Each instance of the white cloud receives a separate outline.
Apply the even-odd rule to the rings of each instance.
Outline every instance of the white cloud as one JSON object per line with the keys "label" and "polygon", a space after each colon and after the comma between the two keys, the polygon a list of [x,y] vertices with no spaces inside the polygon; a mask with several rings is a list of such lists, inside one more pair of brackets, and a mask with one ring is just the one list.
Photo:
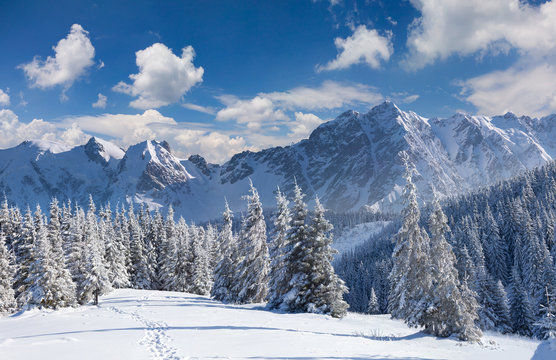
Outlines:
{"label": "white cloud", "polygon": [[10,98],[9,94],[1,89],[0,90],[0,106],[8,106],[10,103]]}
{"label": "white cloud", "polygon": [[222,162],[228,159],[235,153],[254,148],[248,145],[244,137],[235,135],[231,135],[205,128],[198,124],[176,122],[173,118],[164,116],[156,110],[149,109],[142,114],[106,114],[95,116],[86,116],[68,117],[61,122],[67,127],[74,125],[87,132],[97,134],[113,141],[124,148],[142,141],[150,139],[165,140],[169,141],[173,150],[178,156],[186,157],[192,154],[200,154],[212,162]]}
{"label": "white cloud", "polygon": [[[234,121],[239,124],[246,125],[248,131],[246,135],[251,138],[253,131],[258,131],[262,128],[268,131],[276,131],[276,125],[286,126],[295,134],[309,133],[302,126],[298,126],[299,118],[294,121],[285,113],[289,111],[309,110],[313,111],[320,110],[330,110],[348,106],[365,105],[374,104],[383,100],[383,96],[376,92],[374,88],[360,84],[345,85],[330,81],[325,81],[318,87],[299,87],[283,92],[261,93],[251,99],[245,100],[229,95],[225,95],[217,98],[226,106],[216,114],[216,120],[223,121]],[[306,120],[310,119],[315,120],[316,115],[298,113]],[[265,140],[278,140],[274,136]],[[288,138],[278,141],[283,143]],[[259,135],[257,139],[263,139]],[[306,121],[305,125],[310,124]],[[269,144],[278,144],[274,142]]]}
{"label": "white cloud", "polygon": [[295,112],[295,121],[289,124],[290,132],[288,135],[292,141],[300,140],[308,137],[313,130],[319,125],[325,121],[315,115],[310,113]]}
{"label": "white cloud", "polygon": [[93,106],[91,107],[104,109],[106,107],[107,103],[107,97],[104,95],[100,93],[98,93],[98,98],[96,102],[91,105]]}
{"label": "white cloud", "polygon": [[112,90],[127,94],[137,98],[131,102],[130,106],[140,109],[156,108],[177,102],[196,84],[202,82],[204,71],[202,67],[196,68],[193,63],[195,53],[193,47],[189,46],[182,49],[181,57],[174,55],[171,49],[160,43],[156,43],[147,48],[136,52],[136,62],[140,72],[129,76],[133,83],[119,82]]}
{"label": "white cloud", "polygon": [[406,92],[393,92],[391,96],[392,100],[397,103],[402,104],[409,104],[414,102],[421,97],[417,94],[410,94]]}
{"label": "white cloud", "polygon": [[458,83],[462,88],[461,95],[469,102],[476,106],[480,114],[490,115],[503,114],[509,111],[522,115],[540,116],[556,112],[556,76],[556,66],[549,64],[527,65],[516,65],[506,70],[493,72]]}
{"label": "white cloud", "polygon": [[258,96],[268,98],[282,107],[289,110],[300,109],[314,110],[325,109],[329,110],[359,104],[374,104],[383,100],[383,97],[373,88],[366,85],[359,84],[345,85],[332,81],[324,81],[320,87],[311,88],[309,87],[299,87],[283,92],[262,93]]}
{"label": "white cloud", "polygon": [[73,146],[82,144],[87,140],[88,136],[76,125],[71,125],[68,127],[59,127],[53,123],[47,122],[41,119],[34,119],[28,123],[24,123],[20,122],[17,115],[11,110],[5,109],[0,111],[0,148],[6,148],[15,146],[26,140],[47,140],[61,142],[65,144]]}
{"label": "white cloud", "polygon": [[218,112],[216,116],[216,120],[223,121],[234,120],[240,124],[246,124],[249,129],[257,130],[263,125],[267,125],[274,124],[278,121],[286,121],[289,119],[282,110],[276,109],[272,101],[268,98],[260,96],[257,96],[249,100],[241,100],[233,96],[222,96],[219,98],[226,107]]}
{"label": "white cloud", "polygon": [[415,20],[409,29],[407,44],[410,50],[404,65],[411,69],[418,69],[439,59],[444,59],[453,54],[469,55],[477,52],[502,51],[513,48],[528,54],[540,54],[552,52],[556,49],[556,2],[549,1],[538,6],[534,6],[519,0],[410,0],[414,7],[421,12],[421,17]]}
{"label": "white cloud", "polygon": [[196,111],[208,114],[212,114],[211,115],[216,113],[216,109],[215,109],[212,107],[208,107],[195,104],[191,103],[182,103],[181,106],[190,110]]}
{"label": "white cloud", "polygon": [[88,68],[94,64],[95,50],[90,41],[87,32],[78,24],[73,24],[71,28],[70,32],[66,38],[60,40],[53,49],[55,53],[54,57],[48,56],[46,60],[42,61],[39,57],[35,57],[31,62],[17,66],[24,71],[26,76],[30,82],[31,87],[47,88],[62,84],[67,89],[80,77],[85,74]]}
{"label": "white cloud", "polygon": [[353,35],[344,39],[337,37],[334,42],[339,52],[336,58],[325,65],[321,65],[317,66],[317,71],[324,71],[344,69],[348,68],[353,65],[364,63],[374,69],[380,68],[382,61],[388,61],[393,52],[393,48],[391,40],[392,33],[387,33],[387,36],[382,36],[374,29],[367,29],[365,25],[360,25],[354,31]]}

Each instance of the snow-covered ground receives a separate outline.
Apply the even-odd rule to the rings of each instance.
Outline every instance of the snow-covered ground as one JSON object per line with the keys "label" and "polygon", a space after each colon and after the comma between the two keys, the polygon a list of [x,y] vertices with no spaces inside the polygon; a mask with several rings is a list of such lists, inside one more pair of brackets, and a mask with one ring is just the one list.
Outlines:
{"label": "snow-covered ground", "polygon": [[491,333],[484,336],[481,344],[471,344],[449,339],[439,339],[408,328],[402,322],[389,319],[387,315],[370,316],[350,313],[342,319],[312,314],[285,314],[266,311],[259,305],[225,305],[205,297],[182,293],[125,289],[115,291],[101,298],[100,305],[53,311],[33,310],[0,319],[0,359],[96,359],[296,359],[530,359],[539,345],[538,341],[515,336],[507,336]]}
{"label": "snow-covered ground", "polygon": [[372,222],[362,223],[353,227],[344,229],[340,235],[336,236],[333,240],[332,247],[336,249],[341,254],[352,249],[358,245],[368,240],[371,236],[376,234],[383,230],[391,222],[387,221],[376,221]]}

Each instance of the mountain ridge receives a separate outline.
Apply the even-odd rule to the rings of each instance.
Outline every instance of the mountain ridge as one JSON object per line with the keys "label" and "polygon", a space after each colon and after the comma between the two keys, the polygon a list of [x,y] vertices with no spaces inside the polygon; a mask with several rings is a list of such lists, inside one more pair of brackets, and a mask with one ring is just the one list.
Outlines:
{"label": "mountain ridge", "polygon": [[85,144],[72,148],[52,142],[28,141],[10,149],[0,150],[0,188],[10,200],[19,205],[38,203],[45,206],[53,195],[60,200],[73,199],[84,205],[90,192],[98,203],[144,203],[151,209],[164,209],[171,205],[188,220],[203,221],[219,217],[226,196],[233,211],[240,211],[245,207],[240,197],[248,191],[248,178],[252,179],[266,208],[274,206],[274,191],[278,185],[287,195],[292,191],[294,176],[311,202],[317,194],[327,208],[338,212],[364,210],[396,212],[401,208],[400,197],[403,187],[403,167],[397,155],[401,151],[407,151],[417,170],[415,180],[423,201],[471,190],[514,176],[520,172],[546,163],[556,156],[556,114],[541,118],[518,117],[510,113],[495,117],[475,116],[459,113],[447,118],[425,118],[411,111],[404,111],[391,102],[384,102],[364,114],[350,110],[316,128],[308,138],[289,146],[268,148],[257,152],[247,151],[235,155],[224,164],[210,164],[201,155],[193,155],[186,159],[179,159],[172,154],[169,143],[147,140],[123,150],[108,141],[93,137]]}

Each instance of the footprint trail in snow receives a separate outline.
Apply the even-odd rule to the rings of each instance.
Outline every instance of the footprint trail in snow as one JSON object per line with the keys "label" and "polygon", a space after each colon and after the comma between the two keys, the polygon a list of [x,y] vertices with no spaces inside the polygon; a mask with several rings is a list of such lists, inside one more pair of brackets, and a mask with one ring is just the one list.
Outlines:
{"label": "footprint trail in snow", "polygon": [[[131,312],[127,312],[117,308],[113,307],[109,309],[117,313],[129,316],[146,327],[145,328],[145,333],[139,344],[144,346],[151,352],[152,359],[157,360],[183,360],[178,354],[178,349],[170,345],[171,339],[167,333],[168,325],[162,321],[152,321],[140,314],[138,310]],[[144,300],[148,300],[148,296],[141,299]],[[138,306],[141,308],[142,304]]]}

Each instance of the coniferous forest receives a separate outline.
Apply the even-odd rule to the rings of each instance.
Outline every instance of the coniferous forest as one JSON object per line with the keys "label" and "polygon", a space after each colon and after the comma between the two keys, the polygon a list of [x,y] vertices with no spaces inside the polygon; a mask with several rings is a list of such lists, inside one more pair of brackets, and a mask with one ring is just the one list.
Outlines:
{"label": "coniferous forest", "polygon": [[[348,310],[376,314],[387,313],[427,332],[442,337],[456,335],[462,340],[478,341],[484,329],[545,339],[554,335],[556,330],[555,222],[556,216],[556,162],[468,195],[439,200],[421,207],[413,178],[415,170],[406,153],[401,153],[406,166],[404,198],[405,209],[399,218],[387,215],[392,220],[389,226],[363,244],[333,261],[332,224],[325,218],[325,211],[317,196],[313,211],[308,210],[301,187],[297,183],[291,201],[277,188],[275,209],[267,219],[254,184],[246,196],[247,210],[241,217],[239,226],[234,225],[234,214],[224,201],[222,217],[216,224],[194,225],[180,217],[176,222],[172,208],[163,216],[160,212],[106,205],[98,209],[92,196],[86,209],[70,202],[61,205],[53,198],[47,213],[40,208],[20,210],[5,199],[0,209],[0,310],[4,313],[34,307],[53,309],[99,301],[98,297],[115,288],[126,288],[178,291],[210,296],[223,302],[241,304],[267,302],[267,308],[290,312],[312,312],[342,317]],[[381,217],[377,215],[331,214],[339,227]]]}

